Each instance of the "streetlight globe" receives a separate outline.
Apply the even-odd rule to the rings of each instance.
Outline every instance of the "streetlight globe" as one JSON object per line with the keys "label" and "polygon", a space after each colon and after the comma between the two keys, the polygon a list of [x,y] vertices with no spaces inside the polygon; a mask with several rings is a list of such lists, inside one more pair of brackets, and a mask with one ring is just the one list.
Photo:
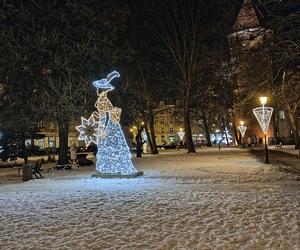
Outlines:
{"label": "streetlight globe", "polygon": [[180,129],[181,133],[183,130],[181,127]]}
{"label": "streetlight globe", "polygon": [[243,125],[244,125],[244,121],[240,121],[240,124]]}
{"label": "streetlight globe", "polygon": [[262,106],[266,105],[267,101],[267,97],[264,96],[259,98],[261,103],[261,105],[264,105]]}
{"label": "streetlight globe", "polygon": [[141,125],[144,125],[144,122],[141,122]]}
{"label": "streetlight globe", "polygon": [[137,127],[135,126],[133,126],[133,129],[137,129]]}
{"label": "streetlight globe", "polygon": [[133,132],[133,129],[130,129],[130,132]]}

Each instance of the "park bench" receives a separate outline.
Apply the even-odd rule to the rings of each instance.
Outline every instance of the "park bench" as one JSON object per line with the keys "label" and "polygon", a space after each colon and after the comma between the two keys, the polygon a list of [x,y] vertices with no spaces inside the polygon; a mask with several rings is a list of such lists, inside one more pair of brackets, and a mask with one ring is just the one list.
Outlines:
{"label": "park bench", "polygon": [[282,148],[282,142],[280,142],[280,143],[275,145],[275,149],[278,149]]}
{"label": "park bench", "polygon": [[33,165],[32,172],[35,176],[37,178],[35,179],[40,179],[44,178],[42,174],[41,173],[42,162],[43,161],[39,160]]}
{"label": "park bench", "polygon": [[23,165],[21,164],[14,163],[16,164],[12,167],[18,170],[18,176],[22,175],[21,174],[21,170],[23,169]]}

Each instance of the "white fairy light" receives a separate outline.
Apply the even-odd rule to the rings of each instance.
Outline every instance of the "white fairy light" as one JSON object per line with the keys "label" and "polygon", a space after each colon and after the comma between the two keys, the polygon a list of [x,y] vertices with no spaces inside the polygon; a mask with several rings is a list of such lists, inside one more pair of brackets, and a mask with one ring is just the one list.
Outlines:
{"label": "white fairy light", "polygon": [[241,134],[242,138],[244,138],[245,133],[247,129],[247,126],[243,125],[242,123],[239,127],[238,125],[238,128]]}
{"label": "white fairy light", "polygon": [[82,118],[82,125],[75,127],[80,133],[79,140],[84,140],[86,144],[93,142],[97,145],[98,148],[96,158],[96,169],[99,173],[100,177],[129,176],[127,177],[140,175],[143,173],[137,171],[133,165],[131,159],[131,154],[119,122],[120,121],[121,109],[113,106],[107,96],[108,91],[115,89],[110,83],[113,79],[120,76],[119,72],[113,71],[104,79],[92,82],[97,89],[98,98],[95,104],[97,111],[94,111],[89,119]]}
{"label": "white fairy light", "polygon": [[81,125],[75,127],[80,132],[79,136],[79,140],[84,140],[87,147],[92,142],[97,143],[97,136],[96,131],[98,127],[98,122],[95,122],[94,116],[92,114],[89,119],[85,119],[84,117],[81,117]]}
{"label": "white fairy light", "polygon": [[142,134],[143,141],[146,142],[148,141],[147,134],[145,129],[143,129]]}
{"label": "white fairy light", "polygon": [[260,97],[260,102],[261,100],[262,107],[260,107],[253,109],[253,112],[258,121],[265,136],[265,163],[269,163],[269,156],[268,150],[267,131],[269,126],[273,111],[273,108],[271,107],[266,107],[267,99],[267,97]]}
{"label": "white fairy light", "polygon": [[185,134],[186,133],[182,131],[184,130],[180,129],[181,130],[177,132],[178,137],[179,136],[181,142],[183,139]]}
{"label": "white fairy light", "polygon": [[267,107],[264,105],[261,107],[260,107],[253,109],[253,112],[259,123],[264,134],[266,134],[270,123],[271,117],[273,112],[273,108],[269,107]]}
{"label": "white fairy light", "polygon": [[[230,134],[228,129],[226,128],[228,127],[225,127],[225,131],[224,131],[222,143],[227,143],[228,140],[228,143],[231,143],[232,141],[232,136]],[[226,138],[227,135],[227,139]]]}

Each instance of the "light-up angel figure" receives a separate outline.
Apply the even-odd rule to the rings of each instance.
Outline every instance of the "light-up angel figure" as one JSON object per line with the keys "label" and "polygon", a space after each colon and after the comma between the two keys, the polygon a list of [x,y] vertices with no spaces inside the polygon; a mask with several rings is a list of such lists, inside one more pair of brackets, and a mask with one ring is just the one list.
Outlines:
{"label": "light-up angel figure", "polygon": [[113,71],[104,79],[94,81],[93,84],[97,89],[98,98],[95,104],[97,111],[94,111],[89,119],[82,118],[82,125],[75,127],[80,133],[79,140],[85,140],[87,146],[93,141],[98,147],[96,158],[96,170],[100,173],[95,176],[105,177],[124,176],[128,177],[141,175],[143,173],[137,171],[133,165],[131,159],[131,154],[119,122],[120,121],[121,109],[113,106],[107,96],[108,92],[115,88],[110,83],[113,79],[120,76],[119,72]]}

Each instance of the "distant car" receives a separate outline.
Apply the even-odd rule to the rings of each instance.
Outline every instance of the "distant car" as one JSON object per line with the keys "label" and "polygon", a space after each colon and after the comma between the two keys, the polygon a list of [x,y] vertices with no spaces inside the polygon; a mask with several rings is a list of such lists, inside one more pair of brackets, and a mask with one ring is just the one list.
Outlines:
{"label": "distant car", "polygon": [[43,156],[47,155],[47,151],[45,149],[41,149],[41,148],[36,146],[32,146],[29,150],[28,148],[29,154],[31,156]]}
{"label": "distant car", "polygon": [[173,141],[172,143],[164,145],[162,146],[166,149],[175,149],[176,147],[176,145]]}

